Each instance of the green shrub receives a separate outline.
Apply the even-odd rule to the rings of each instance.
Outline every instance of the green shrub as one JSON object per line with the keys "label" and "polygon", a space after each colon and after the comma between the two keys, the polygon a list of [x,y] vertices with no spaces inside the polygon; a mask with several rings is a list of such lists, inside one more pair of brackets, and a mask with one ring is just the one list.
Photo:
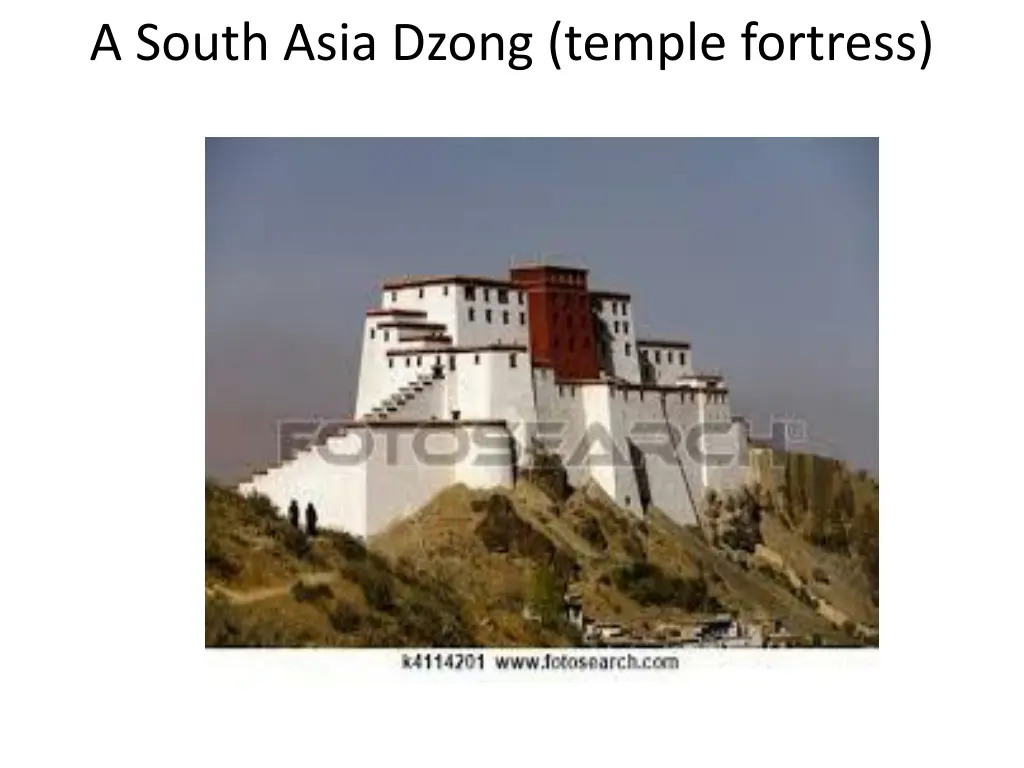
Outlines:
{"label": "green shrub", "polygon": [[292,596],[299,602],[312,602],[333,597],[333,592],[329,585],[325,584],[307,584],[300,580],[293,585],[291,592]]}
{"label": "green shrub", "polygon": [[332,627],[337,631],[343,633],[349,633],[358,630],[362,622],[360,614],[352,606],[345,602],[339,601],[329,615],[329,621]]}
{"label": "green shrub", "polygon": [[322,534],[330,542],[334,549],[347,559],[357,561],[365,560],[367,556],[367,551],[364,540],[342,531],[327,531]]}
{"label": "green shrub", "polygon": [[246,497],[249,508],[257,515],[264,518],[275,519],[279,517],[279,510],[270,499],[266,496],[257,492],[253,492]]}
{"label": "green shrub", "polygon": [[718,601],[710,596],[705,580],[701,577],[689,578],[669,576],[655,565],[647,562],[635,562],[630,565],[619,568],[613,573],[613,580],[617,588],[638,603],[642,605],[675,606],[690,612],[719,610],[721,606]]}

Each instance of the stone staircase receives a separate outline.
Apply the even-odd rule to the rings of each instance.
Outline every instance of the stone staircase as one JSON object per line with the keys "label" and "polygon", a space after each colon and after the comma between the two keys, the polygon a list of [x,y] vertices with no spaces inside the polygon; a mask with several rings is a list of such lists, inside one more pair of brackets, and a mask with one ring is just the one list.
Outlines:
{"label": "stone staircase", "polygon": [[401,387],[380,403],[372,408],[367,416],[368,420],[385,420],[398,418],[411,402],[426,390],[436,385],[444,379],[443,368],[433,372],[420,374],[412,382]]}

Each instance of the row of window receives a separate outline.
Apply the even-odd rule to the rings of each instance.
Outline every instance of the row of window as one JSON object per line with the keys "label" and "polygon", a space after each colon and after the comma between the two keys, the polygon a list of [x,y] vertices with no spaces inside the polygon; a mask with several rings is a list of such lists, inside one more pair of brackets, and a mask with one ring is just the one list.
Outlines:
{"label": "row of window", "polygon": [[620,333],[620,327],[622,333],[629,334],[629,321],[614,321],[613,325],[614,331],[616,334]]}
{"label": "row of window", "polygon": [[[614,315],[619,315],[626,316],[628,313],[628,304],[624,301],[611,301],[611,313]],[[597,303],[601,312],[604,313],[605,302],[599,300]]]}
{"label": "row of window", "polygon": [[[491,323],[493,319],[492,309],[486,309],[484,312],[485,323]],[[476,309],[471,306],[468,310],[468,320],[473,323],[476,318]],[[502,323],[509,326],[510,320],[510,314],[507,309],[502,312]],[[526,323],[526,316],[525,312],[519,312],[519,324],[523,327]]]}
{"label": "row of window", "polygon": [[[414,367],[419,368],[423,367],[424,363],[424,358],[420,355],[415,356],[415,366],[413,366],[413,356],[405,356],[405,367],[410,368]],[[508,354],[509,368],[515,368],[518,366],[518,354],[513,352]],[[448,370],[453,371],[457,369],[456,361],[457,355],[448,355]],[[442,367],[442,355],[435,355],[432,367]],[[479,365],[481,362],[481,355],[477,352],[474,356],[474,365]],[[388,357],[389,368],[395,368],[395,357]]]}
{"label": "row of window", "polygon": [[[497,303],[502,304],[509,304],[509,290],[504,288],[495,289],[497,296]],[[477,287],[472,285],[466,285],[464,288],[464,296],[467,301],[476,301]],[[483,302],[489,302],[491,290],[490,288],[482,288]],[[525,305],[525,299],[523,291],[516,291],[517,299],[519,305]],[[448,287],[444,286],[444,295],[448,296]]]}
{"label": "row of window", "polygon": [[[654,363],[659,364],[662,362],[662,350],[653,350]],[[669,364],[673,364],[674,360],[674,352],[671,350],[666,350],[666,362]],[[678,361],[680,365],[685,365],[686,359],[685,352],[680,351],[678,354]],[[649,361],[649,350],[644,349],[640,353],[641,359],[645,361]]]}
{"label": "row of window", "polygon": [[[497,296],[497,303],[502,304],[508,304],[510,291],[504,288],[495,289]],[[465,299],[473,302],[476,298],[477,292],[477,287],[472,285],[463,286]],[[525,297],[523,291],[515,291],[519,305],[525,305]],[[483,288],[483,302],[490,302],[491,288]],[[424,299],[427,291],[427,287],[419,287],[417,290],[417,295],[419,299]],[[443,296],[449,296],[450,285],[442,285],[441,290]],[[398,296],[398,290],[391,290],[391,302],[397,302]]]}
{"label": "row of window", "polygon": [[[558,396],[563,397],[567,388],[571,397],[575,397],[577,388],[575,385],[564,385],[560,384],[558,387]],[[696,392],[692,390],[680,392],[680,402],[684,403],[688,401],[692,403],[696,401]],[[713,393],[708,395],[708,403],[724,403],[726,397],[724,393]],[[622,389],[621,391],[623,400],[628,402],[630,398],[630,389]],[[669,393],[654,392],[655,396],[664,397],[666,404],[670,396]],[[637,390],[639,397],[639,401],[643,402],[645,398],[645,393],[643,389]],[[609,393],[611,398],[615,398],[616,388],[610,388]]]}

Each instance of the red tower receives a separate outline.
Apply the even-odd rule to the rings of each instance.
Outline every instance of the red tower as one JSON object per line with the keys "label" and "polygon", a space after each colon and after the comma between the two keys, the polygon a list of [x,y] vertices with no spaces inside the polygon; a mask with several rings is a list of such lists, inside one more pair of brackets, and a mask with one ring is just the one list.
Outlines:
{"label": "red tower", "polygon": [[541,265],[513,267],[510,271],[511,281],[526,290],[528,299],[530,343],[533,365],[553,368],[557,377],[564,379],[597,379],[599,374],[599,360],[595,341],[586,269]]}

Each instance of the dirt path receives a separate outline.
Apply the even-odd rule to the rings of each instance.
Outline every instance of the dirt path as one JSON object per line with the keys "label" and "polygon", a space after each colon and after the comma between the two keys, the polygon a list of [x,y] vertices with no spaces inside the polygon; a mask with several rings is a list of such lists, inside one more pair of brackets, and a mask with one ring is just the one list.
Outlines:
{"label": "dirt path", "polygon": [[284,585],[241,591],[233,590],[221,585],[215,585],[206,589],[206,594],[210,596],[222,596],[237,604],[246,604],[284,595],[291,591],[294,586],[300,582],[308,586],[314,586],[333,583],[338,579],[338,572],[318,572],[303,574],[293,581]]}

